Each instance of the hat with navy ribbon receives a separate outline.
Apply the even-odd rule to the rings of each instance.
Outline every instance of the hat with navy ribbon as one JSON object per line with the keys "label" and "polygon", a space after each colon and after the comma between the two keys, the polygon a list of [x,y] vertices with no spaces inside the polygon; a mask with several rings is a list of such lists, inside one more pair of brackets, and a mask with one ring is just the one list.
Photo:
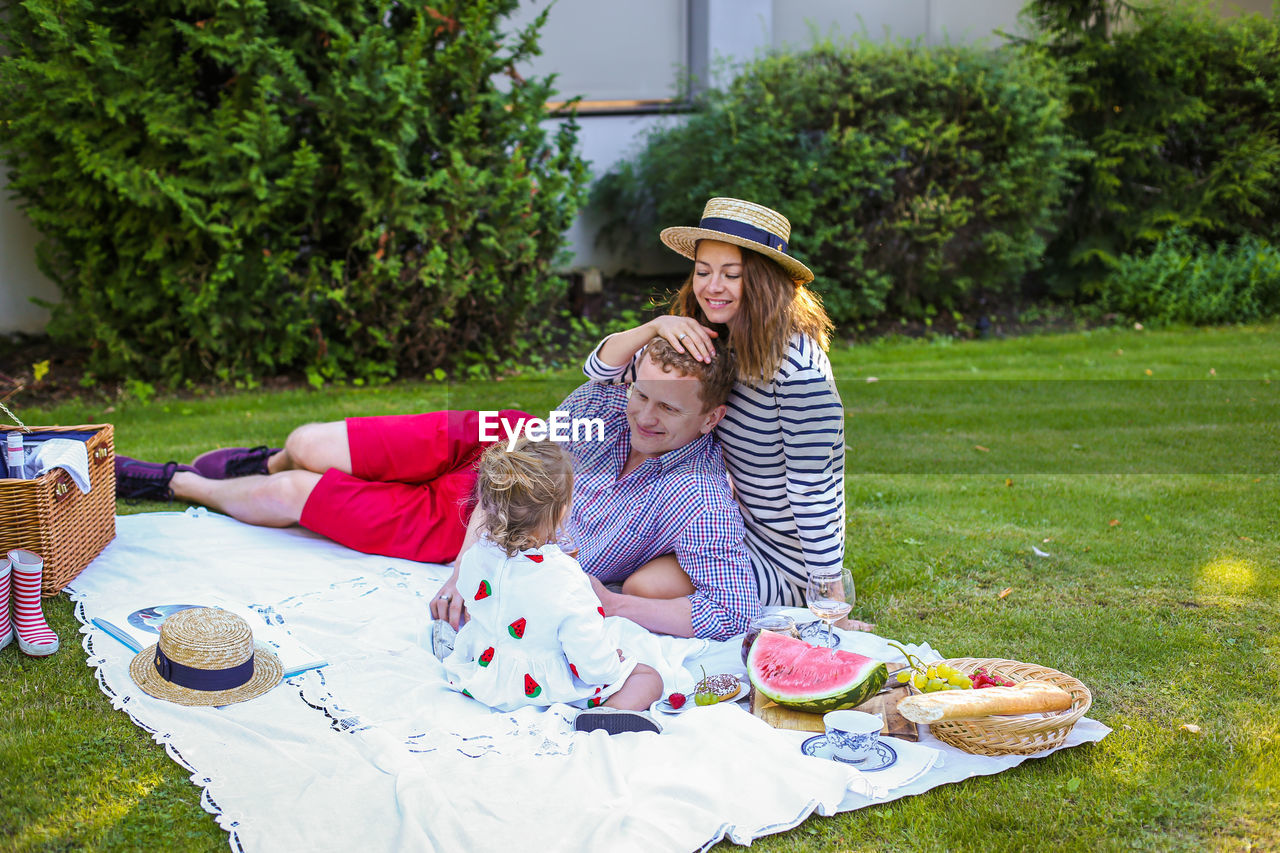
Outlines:
{"label": "hat with navy ribbon", "polygon": [[689,259],[695,259],[696,245],[699,240],[710,239],[728,243],[752,250],[777,262],[798,285],[813,281],[814,275],[804,264],[788,254],[791,227],[788,219],[772,209],[745,200],[717,197],[707,202],[698,226],[681,226],[665,228],[659,235],[664,244]]}
{"label": "hat with navy ribbon", "polygon": [[169,615],[161,625],[159,642],[139,653],[130,664],[130,676],[148,694],[177,704],[191,706],[232,704],[256,697],[270,690],[281,681],[283,669],[278,657],[267,647],[253,642],[252,632],[247,622],[237,614],[215,608],[192,608]]}

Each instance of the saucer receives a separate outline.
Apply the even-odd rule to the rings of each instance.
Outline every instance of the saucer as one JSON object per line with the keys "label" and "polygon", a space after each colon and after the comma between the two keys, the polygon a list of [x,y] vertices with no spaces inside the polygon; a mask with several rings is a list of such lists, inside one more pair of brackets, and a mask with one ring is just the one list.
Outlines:
{"label": "saucer", "polygon": [[841,636],[838,629],[831,633],[831,641],[835,645],[828,645],[828,630],[826,624],[820,620],[798,625],[798,633],[800,638],[811,645],[826,648],[838,648],[841,643]]}
{"label": "saucer", "polygon": [[809,738],[800,746],[805,755],[832,760],[847,764],[865,772],[872,772],[885,769],[896,763],[898,759],[896,751],[882,740],[875,745],[871,755],[862,762],[856,762],[833,755],[828,745],[826,735],[822,734]]}
{"label": "saucer", "polygon": [[[697,706],[692,691],[686,695],[686,703],[679,709],[673,708],[665,696],[655,701],[650,707],[650,711],[663,714],[672,715],[682,714],[691,709],[704,706]],[[749,694],[750,688],[749,682],[739,677],[740,690],[734,697],[722,701],[722,703],[734,703],[739,702]]]}

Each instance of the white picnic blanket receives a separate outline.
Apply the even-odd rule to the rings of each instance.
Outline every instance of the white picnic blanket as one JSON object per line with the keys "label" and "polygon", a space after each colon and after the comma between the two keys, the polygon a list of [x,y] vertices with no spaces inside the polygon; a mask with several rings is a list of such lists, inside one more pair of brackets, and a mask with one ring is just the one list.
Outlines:
{"label": "white picnic blanket", "polygon": [[[496,713],[448,689],[430,649],[427,602],[448,574],[446,567],[360,554],[299,529],[267,530],[195,509],[117,518],[117,538],[69,587],[83,625],[84,647],[104,692],[187,769],[235,850],[360,850],[547,849],[682,850],[705,848],[725,837],[738,843],[795,826],[812,813],[832,814],[1014,766],[1025,758],[985,758],[958,752],[925,735],[919,745],[893,740],[900,761],[875,774],[801,753],[805,733],[774,730],[733,703],[662,717],[663,735],[575,733],[567,706]],[[222,708],[188,708],[155,699],[134,686],[126,669],[134,653],[90,622],[158,603],[199,603],[234,601],[288,632],[330,663],[294,676],[261,698]],[[668,689],[688,689],[701,672],[742,671],[738,643],[658,638],[619,618],[616,629],[632,643],[646,643],[645,657],[660,661]],[[846,647],[887,661],[896,657],[880,636],[845,634]],[[1073,729],[1068,746],[1101,739],[1110,729],[1086,718]],[[911,649],[928,660],[939,656],[925,644]]]}

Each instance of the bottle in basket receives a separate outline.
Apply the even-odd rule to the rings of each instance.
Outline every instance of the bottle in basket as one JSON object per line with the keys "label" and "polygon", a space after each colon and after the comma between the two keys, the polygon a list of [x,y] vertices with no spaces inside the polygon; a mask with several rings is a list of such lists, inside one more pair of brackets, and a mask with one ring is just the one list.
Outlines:
{"label": "bottle in basket", "polygon": [[11,431],[6,434],[6,461],[9,477],[15,479],[25,479],[24,466],[24,452],[22,434],[18,431]]}

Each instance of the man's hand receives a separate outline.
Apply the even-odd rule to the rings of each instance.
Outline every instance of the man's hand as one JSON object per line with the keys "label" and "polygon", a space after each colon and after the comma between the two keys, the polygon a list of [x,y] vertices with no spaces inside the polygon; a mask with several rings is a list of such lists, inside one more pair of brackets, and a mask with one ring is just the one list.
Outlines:
{"label": "man's hand", "polygon": [[692,625],[690,598],[683,596],[671,599],[656,599],[610,591],[596,577],[588,575],[593,589],[599,599],[606,616],[618,616],[626,618],[653,632],[683,637],[695,636]]}
{"label": "man's hand", "polygon": [[466,615],[464,601],[457,588],[458,570],[456,565],[454,571],[438,593],[430,602],[430,611],[433,618],[447,620],[455,630],[459,629],[465,620]]}
{"label": "man's hand", "polygon": [[873,632],[877,626],[873,623],[867,623],[846,618],[834,622],[834,627],[852,631]]}
{"label": "man's hand", "polygon": [[617,615],[616,610],[616,600],[620,597],[618,594],[608,590],[598,578],[592,575],[588,575],[589,580],[595,593],[600,601],[606,616],[610,616]]}

